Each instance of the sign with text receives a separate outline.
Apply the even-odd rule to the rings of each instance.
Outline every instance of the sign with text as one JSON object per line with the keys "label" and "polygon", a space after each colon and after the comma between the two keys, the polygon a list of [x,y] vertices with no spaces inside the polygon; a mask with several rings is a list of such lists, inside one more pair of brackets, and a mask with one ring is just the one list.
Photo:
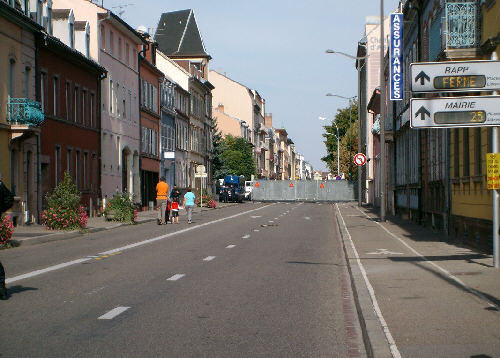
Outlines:
{"label": "sign with text", "polygon": [[403,43],[403,13],[392,13],[390,17],[390,40],[391,38],[390,47],[390,100],[403,100],[404,89],[403,88],[403,68],[402,63],[403,55],[403,51],[402,47]]}
{"label": "sign with text", "polygon": [[487,159],[486,157],[487,167],[487,189],[500,189],[500,153],[487,153]]}
{"label": "sign with text", "polygon": [[415,98],[411,99],[410,106],[411,119],[410,124],[412,128],[432,128],[492,126],[500,126],[500,96],[471,96],[467,97],[420,98]]}
{"label": "sign with text", "polygon": [[465,91],[487,91],[500,89],[500,61],[457,61],[455,62],[440,62],[414,63],[410,65],[410,72],[412,84],[411,90],[415,92],[433,92],[437,91],[442,92]]}

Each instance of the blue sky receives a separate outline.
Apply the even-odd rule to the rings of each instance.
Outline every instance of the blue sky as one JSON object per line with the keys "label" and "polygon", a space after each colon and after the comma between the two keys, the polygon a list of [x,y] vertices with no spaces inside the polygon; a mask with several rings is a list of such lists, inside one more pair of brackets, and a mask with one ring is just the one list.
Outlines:
{"label": "blue sky", "polygon": [[[275,127],[285,126],[297,149],[313,166],[316,171],[326,168],[320,158],[326,154],[322,136],[324,123],[317,118],[323,116],[331,120],[339,108],[347,106],[347,101],[324,95],[329,92],[347,97],[357,95],[357,73],[354,66],[354,61],[342,56],[325,54],[325,49],[330,49],[355,54],[357,41],[362,38],[365,16],[380,14],[380,2],[376,0],[358,0],[352,1],[330,0],[297,1],[271,0],[255,0],[251,2],[236,0],[104,0],[104,6],[117,13],[121,10],[114,6],[134,4],[123,8],[123,19],[136,29],[140,25],[156,28],[161,13],[176,10],[193,9],[208,53],[212,56],[211,69],[219,71],[250,88],[255,89],[266,99],[266,112],[272,112]],[[398,6],[399,0],[385,0],[385,15],[391,12]]]}

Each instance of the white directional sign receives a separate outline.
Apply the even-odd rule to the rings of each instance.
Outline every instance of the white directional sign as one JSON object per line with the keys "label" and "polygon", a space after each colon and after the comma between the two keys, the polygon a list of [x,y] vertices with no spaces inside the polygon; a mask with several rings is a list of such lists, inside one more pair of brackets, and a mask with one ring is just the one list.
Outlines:
{"label": "white directional sign", "polygon": [[500,61],[459,61],[455,62],[441,62],[413,63],[410,65],[411,71],[411,90],[414,92],[430,92],[477,91],[491,91],[500,89]]}
{"label": "white directional sign", "polygon": [[415,98],[411,99],[410,109],[411,119],[410,124],[412,128],[435,128],[458,127],[495,126],[500,126],[500,96],[491,96],[471,97],[422,98]]}

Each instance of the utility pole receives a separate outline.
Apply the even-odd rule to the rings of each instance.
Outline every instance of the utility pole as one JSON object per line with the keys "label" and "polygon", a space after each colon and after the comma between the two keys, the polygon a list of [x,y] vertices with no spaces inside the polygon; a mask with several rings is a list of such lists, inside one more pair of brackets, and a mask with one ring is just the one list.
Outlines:
{"label": "utility pole", "polygon": [[381,142],[380,157],[380,220],[384,223],[386,214],[386,176],[385,169],[386,171],[385,137],[385,75],[384,57],[385,59],[384,42],[384,1],[380,0],[380,128],[380,140]]}

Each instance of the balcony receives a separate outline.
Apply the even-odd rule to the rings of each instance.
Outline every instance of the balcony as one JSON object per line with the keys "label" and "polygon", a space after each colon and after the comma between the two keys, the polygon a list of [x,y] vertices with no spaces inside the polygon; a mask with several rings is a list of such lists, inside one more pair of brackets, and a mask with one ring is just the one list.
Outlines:
{"label": "balcony", "polygon": [[459,1],[453,2],[448,0],[445,5],[445,15],[444,44],[447,57],[451,59],[476,57],[480,46],[481,26],[480,4],[478,0],[466,1]]}
{"label": "balcony", "polygon": [[43,123],[44,119],[44,115],[38,102],[29,99],[23,98],[10,98],[8,104],[7,122],[11,125],[24,126],[39,127]]}

